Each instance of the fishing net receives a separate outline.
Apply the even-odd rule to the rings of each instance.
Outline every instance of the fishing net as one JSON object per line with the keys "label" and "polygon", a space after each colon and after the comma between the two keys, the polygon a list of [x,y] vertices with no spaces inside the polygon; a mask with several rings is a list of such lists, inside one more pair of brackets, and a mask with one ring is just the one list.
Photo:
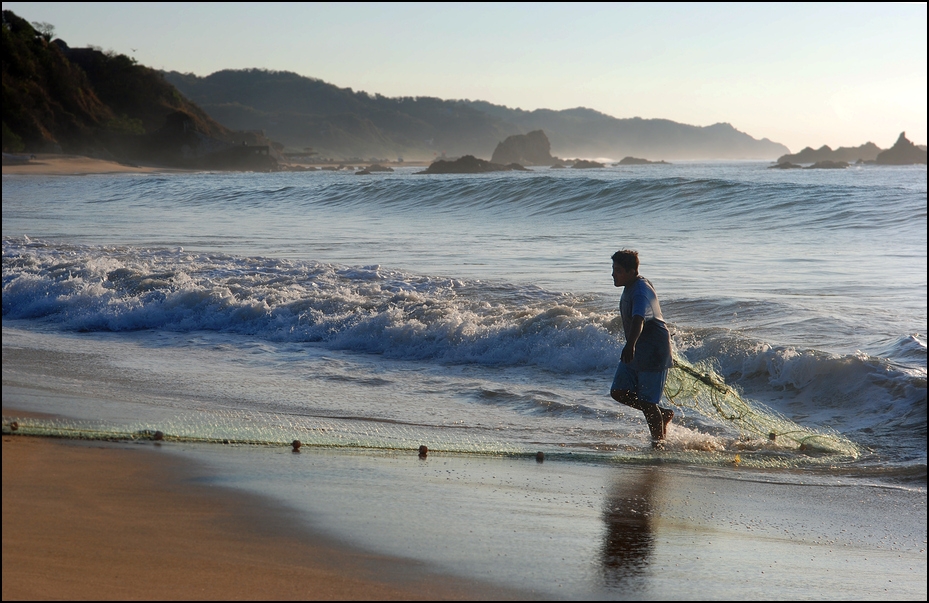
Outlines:
{"label": "fishing net", "polygon": [[755,400],[748,401],[734,388],[726,384],[711,362],[692,364],[681,358],[675,357],[674,366],[669,372],[664,394],[676,406],[692,410],[707,418],[735,428],[745,440],[777,442],[779,446],[784,446],[786,441],[803,451],[822,452],[857,457],[859,453],[858,446],[837,432],[820,427],[815,429],[802,426]]}
{"label": "fishing net", "polygon": [[[184,442],[286,446],[298,440],[301,446],[334,448],[415,451],[425,444],[429,450],[451,453],[508,455],[520,456],[535,455],[540,445],[501,440],[501,433],[414,424],[404,424],[393,421],[351,418],[347,419],[265,412],[253,410],[213,409],[209,411],[196,411],[145,423],[117,424],[48,417],[34,418],[3,417],[3,432],[65,438],[101,440],[158,440]],[[744,399],[736,389],[728,385],[709,363],[693,364],[676,357],[674,367],[669,373],[665,394],[676,407],[691,410],[708,419],[738,431],[739,439],[726,447],[729,451],[773,448],[785,452],[792,449],[812,453],[819,452],[857,458],[859,447],[839,434],[823,428],[814,429],[799,425],[756,401]],[[575,447],[571,455],[583,452]]]}
{"label": "fishing net", "polygon": [[124,425],[49,417],[32,418],[4,417],[3,433],[94,440],[148,440],[199,443],[281,446],[299,442],[300,446],[350,449],[417,450],[428,442],[428,449],[457,453],[513,455],[526,455],[531,451],[477,434],[466,435],[457,430],[453,437],[421,425],[406,425],[383,421],[334,419],[253,411],[227,410],[203,412],[158,421],[157,425],[143,423]]}

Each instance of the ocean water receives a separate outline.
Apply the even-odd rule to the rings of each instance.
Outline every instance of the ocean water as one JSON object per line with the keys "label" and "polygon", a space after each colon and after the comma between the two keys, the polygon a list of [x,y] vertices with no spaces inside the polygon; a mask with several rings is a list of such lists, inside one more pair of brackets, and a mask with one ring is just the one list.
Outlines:
{"label": "ocean water", "polygon": [[[436,452],[531,456],[595,463],[671,463],[684,467],[741,467],[829,484],[836,477],[924,490],[926,482],[927,193],[925,167],[862,166],[843,170],[769,170],[764,162],[702,163],[461,176],[420,175],[412,166],[368,177],[346,173],[216,173],[2,177],[4,398],[27,386],[46,390],[50,410],[72,419],[34,424],[36,430],[144,436],[157,429],[176,440],[270,443],[369,450],[416,450],[421,444]],[[652,451],[641,413],[615,404],[607,393],[624,340],[617,323],[620,289],[612,288],[610,255],[620,247],[639,250],[642,273],[656,286],[677,355],[666,394],[676,413],[665,451]]]}

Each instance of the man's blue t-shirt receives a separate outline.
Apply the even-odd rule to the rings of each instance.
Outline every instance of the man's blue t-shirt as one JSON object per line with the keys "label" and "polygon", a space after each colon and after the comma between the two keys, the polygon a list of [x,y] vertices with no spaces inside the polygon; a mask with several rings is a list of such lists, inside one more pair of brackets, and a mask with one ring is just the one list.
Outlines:
{"label": "man's blue t-shirt", "polygon": [[657,295],[651,283],[642,276],[638,276],[634,284],[625,287],[620,302],[620,311],[627,340],[634,316],[642,316],[645,320],[643,331],[636,344],[636,351],[631,367],[640,371],[662,371],[673,366],[669,331],[663,319]]}

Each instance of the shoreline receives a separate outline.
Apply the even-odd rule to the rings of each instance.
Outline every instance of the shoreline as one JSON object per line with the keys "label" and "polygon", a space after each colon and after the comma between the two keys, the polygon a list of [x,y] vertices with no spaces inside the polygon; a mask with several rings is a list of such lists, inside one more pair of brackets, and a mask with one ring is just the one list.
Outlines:
{"label": "shoreline", "polygon": [[[460,599],[805,599],[926,600],[926,491],[846,482],[807,483],[802,472],[771,472],[652,463],[612,464],[432,453],[426,459],[407,454],[305,447],[296,455],[288,447],[58,439],[9,434],[3,434],[3,598],[130,598]],[[60,401],[41,402],[26,392],[4,387],[4,424],[14,417],[59,418]]]}
{"label": "shoreline", "polygon": [[[2,167],[2,175],[35,175],[39,176],[82,175],[173,173],[196,173],[204,170],[187,169],[147,164],[132,164],[78,155],[44,153],[12,155],[4,154],[4,161]],[[331,163],[306,163],[286,164],[288,168],[280,170],[282,173],[324,171],[328,168],[343,165],[347,166],[368,165],[369,161],[358,164],[346,162],[335,162]],[[428,166],[429,162],[409,161],[402,164],[391,162],[383,165],[394,167],[417,167]]]}
{"label": "shoreline", "polygon": [[4,434],[2,444],[3,466],[3,599],[346,599],[435,600],[524,598],[526,594],[434,573],[423,563],[360,550],[307,529],[289,510],[259,496],[211,485],[204,467],[189,464],[183,458],[158,451],[157,445],[120,442],[88,442]]}
{"label": "shoreline", "polygon": [[132,164],[77,155],[61,154],[47,154],[46,153],[15,156],[23,161],[8,162],[8,158],[5,153],[2,168],[2,175],[35,175],[39,176],[78,175],[90,175],[146,173],[192,173],[196,170],[190,170],[163,166]]}

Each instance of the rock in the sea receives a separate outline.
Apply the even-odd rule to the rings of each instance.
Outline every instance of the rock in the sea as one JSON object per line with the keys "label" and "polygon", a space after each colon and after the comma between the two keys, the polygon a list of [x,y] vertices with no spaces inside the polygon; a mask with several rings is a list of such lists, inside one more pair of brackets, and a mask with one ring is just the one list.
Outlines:
{"label": "rock in the sea", "polygon": [[504,165],[476,158],[471,155],[466,155],[453,161],[439,160],[435,161],[425,170],[416,174],[468,174],[522,170],[526,170],[520,165],[516,164]]}
{"label": "rock in the sea", "polygon": [[389,167],[382,166],[379,164],[373,164],[368,167],[355,172],[355,175],[369,175],[378,172],[393,172],[394,170]]}
{"label": "rock in the sea", "polygon": [[577,160],[571,167],[575,169],[581,169],[602,168],[606,166],[599,162],[586,160]]}
{"label": "rock in the sea", "polygon": [[826,160],[822,161],[819,161],[810,166],[803,169],[844,169],[849,167],[849,163],[844,161],[835,161]]}
{"label": "rock in the sea", "polygon": [[783,161],[778,163],[774,165],[769,166],[769,169],[801,169],[802,166],[787,161]]}
{"label": "rock in the sea", "polygon": [[660,164],[664,164],[669,165],[669,163],[665,161],[661,160],[657,161],[651,161],[646,159],[627,156],[620,161],[614,165],[620,166],[635,165]]}
{"label": "rock in the sea", "polygon": [[898,165],[927,164],[927,151],[920,148],[907,139],[904,132],[902,131],[893,147],[877,155],[876,163],[880,165]]}
{"label": "rock in the sea", "polygon": [[851,163],[860,161],[865,162],[873,161],[882,150],[873,143],[869,142],[857,147],[843,147],[833,150],[828,145],[824,145],[818,149],[807,147],[798,153],[783,155],[777,159],[777,163],[793,163],[797,164],[808,163],[813,163],[821,161],[845,161]]}
{"label": "rock in the sea", "polygon": [[559,161],[550,154],[551,144],[542,130],[536,130],[524,135],[516,135],[510,136],[496,146],[490,162],[505,165],[514,163],[524,166],[551,166]]}

